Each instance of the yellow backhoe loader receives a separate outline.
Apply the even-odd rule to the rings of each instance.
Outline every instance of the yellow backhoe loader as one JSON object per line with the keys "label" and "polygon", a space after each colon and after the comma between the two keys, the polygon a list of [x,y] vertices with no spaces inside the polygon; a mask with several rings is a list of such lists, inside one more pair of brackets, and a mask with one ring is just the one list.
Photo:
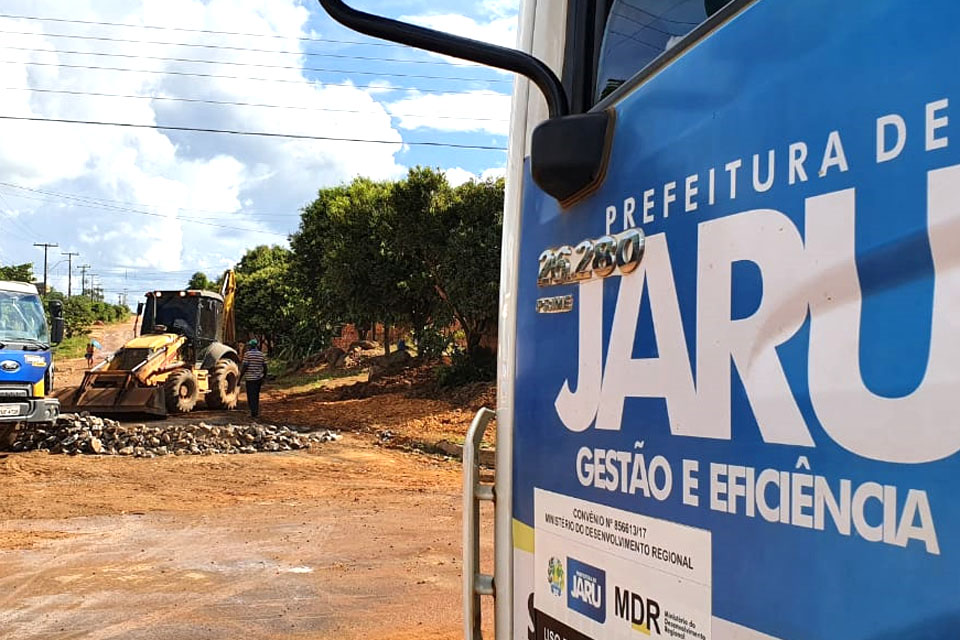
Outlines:
{"label": "yellow backhoe loader", "polygon": [[235,290],[235,276],[228,270],[220,293],[196,290],[147,292],[145,303],[138,304],[140,335],[131,340],[105,361],[86,373],[80,387],[62,389],[57,394],[63,412],[89,411],[94,414],[130,412],[161,415],[190,412],[202,398],[210,409],[232,409],[236,407],[239,390],[239,355],[229,343],[235,340],[233,303]]}

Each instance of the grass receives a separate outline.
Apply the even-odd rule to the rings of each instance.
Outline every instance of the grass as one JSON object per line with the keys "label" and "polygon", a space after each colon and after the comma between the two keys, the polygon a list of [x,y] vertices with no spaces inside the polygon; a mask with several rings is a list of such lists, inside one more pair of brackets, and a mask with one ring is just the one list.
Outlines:
{"label": "grass", "polygon": [[[90,339],[90,328],[82,335],[77,335],[65,338],[60,344],[53,347],[53,353],[56,358],[65,359],[70,359],[81,358],[85,356],[86,346]],[[129,318],[107,323],[109,325],[120,324],[129,320]]]}
{"label": "grass", "polygon": [[298,387],[298,391],[311,391],[323,386],[324,382],[334,379],[349,377],[357,375],[361,372],[357,370],[335,370],[311,374],[299,373],[294,373],[287,375],[278,375],[271,383],[271,388],[284,390]]}
{"label": "grass", "polygon": [[85,355],[86,345],[90,338],[85,335],[79,335],[68,338],[65,338],[61,343],[53,348],[54,357],[67,359],[80,358]]}

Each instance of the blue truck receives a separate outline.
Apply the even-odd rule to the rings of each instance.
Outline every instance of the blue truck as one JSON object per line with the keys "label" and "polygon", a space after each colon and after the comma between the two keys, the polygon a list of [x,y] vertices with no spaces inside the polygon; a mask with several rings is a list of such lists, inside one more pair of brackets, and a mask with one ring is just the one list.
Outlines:
{"label": "blue truck", "polygon": [[49,327],[41,298],[35,286],[27,283],[0,280],[0,450],[13,444],[17,431],[25,425],[55,422],[59,414],[59,402],[55,399],[47,397],[53,387],[54,367],[51,345],[62,341],[64,329],[62,305],[59,301],[50,301],[51,322]]}
{"label": "blue truck", "polygon": [[[960,3],[952,1],[860,0],[523,0],[517,52],[356,11],[339,0],[319,0],[331,15],[360,32],[520,73],[514,92],[506,176],[499,335],[496,485],[480,483],[473,454],[490,411],[479,413],[465,445],[464,574],[465,638],[480,639],[480,596],[494,595],[497,640],[600,640],[657,638],[711,640],[871,640],[960,638],[960,419],[955,401],[960,393],[960,73]],[[495,572],[483,575],[478,560],[478,503],[495,500]]]}

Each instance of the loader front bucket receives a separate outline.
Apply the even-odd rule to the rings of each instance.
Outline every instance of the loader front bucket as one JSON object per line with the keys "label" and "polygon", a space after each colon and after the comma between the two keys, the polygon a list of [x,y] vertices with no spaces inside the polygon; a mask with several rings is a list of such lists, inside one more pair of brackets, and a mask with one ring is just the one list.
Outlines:
{"label": "loader front bucket", "polygon": [[129,372],[96,371],[86,373],[83,382],[79,387],[65,388],[54,393],[61,405],[61,413],[77,413],[85,411],[95,415],[117,413],[145,413],[162,416],[167,414],[162,387],[145,387],[138,384],[136,378]]}

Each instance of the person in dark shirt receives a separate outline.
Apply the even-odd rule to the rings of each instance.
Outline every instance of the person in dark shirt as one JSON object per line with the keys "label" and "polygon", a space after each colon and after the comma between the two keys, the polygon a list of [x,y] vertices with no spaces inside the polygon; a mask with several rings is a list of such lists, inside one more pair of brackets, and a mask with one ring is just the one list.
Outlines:
{"label": "person in dark shirt", "polygon": [[255,418],[259,417],[259,396],[266,374],[267,367],[265,355],[258,349],[259,345],[257,339],[253,339],[248,342],[248,347],[244,354],[240,370],[240,379],[245,382],[247,399],[251,417]]}

